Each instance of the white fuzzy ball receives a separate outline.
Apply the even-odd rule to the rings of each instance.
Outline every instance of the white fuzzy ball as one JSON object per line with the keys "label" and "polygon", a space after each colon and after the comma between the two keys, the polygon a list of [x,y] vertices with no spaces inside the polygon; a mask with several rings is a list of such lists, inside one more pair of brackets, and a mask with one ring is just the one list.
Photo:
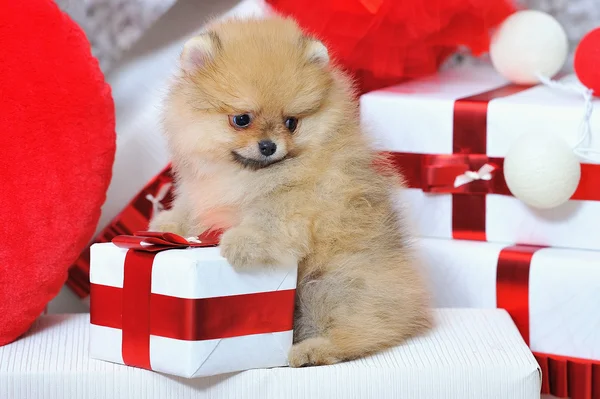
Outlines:
{"label": "white fuzzy ball", "polygon": [[554,208],[568,201],[575,191],[580,181],[581,170],[579,160],[565,140],[555,135],[533,134],[525,134],[515,141],[506,156],[504,162],[504,176],[509,189],[514,196],[531,207],[542,209]]}
{"label": "white fuzzy ball", "polygon": [[490,56],[495,69],[503,76],[516,84],[534,84],[538,83],[537,73],[550,78],[560,71],[567,58],[568,52],[568,40],[565,32],[561,25],[550,15],[540,11],[530,10],[515,12],[505,20],[493,35],[490,47]]}

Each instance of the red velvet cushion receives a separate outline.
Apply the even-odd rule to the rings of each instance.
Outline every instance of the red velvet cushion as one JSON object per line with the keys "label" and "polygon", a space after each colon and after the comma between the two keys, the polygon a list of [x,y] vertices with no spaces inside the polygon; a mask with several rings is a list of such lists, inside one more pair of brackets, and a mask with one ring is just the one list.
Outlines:
{"label": "red velvet cushion", "polygon": [[0,346],[12,341],[25,332],[51,299],[59,292],[67,277],[67,269],[92,237],[100,215],[100,211],[110,179],[115,150],[114,109],[109,87],[105,82],[96,59],[92,57],[89,43],[81,29],[50,0],[0,0],[0,190]]}

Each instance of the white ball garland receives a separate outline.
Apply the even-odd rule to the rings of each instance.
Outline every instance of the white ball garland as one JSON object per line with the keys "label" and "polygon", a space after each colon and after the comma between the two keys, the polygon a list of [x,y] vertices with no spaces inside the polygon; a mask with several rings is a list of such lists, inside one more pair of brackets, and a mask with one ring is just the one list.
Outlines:
{"label": "white ball garland", "polygon": [[579,160],[565,140],[555,135],[533,134],[525,134],[516,140],[506,155],[504,162],[504,176],[509,189],[514,196],[531,207],[542,209],[554,208],[568,201],[575,191],[579,183],[581,175],[581,169]]}
{"label": "white ball garland", "polygon": [[503,22],[493,36],[490,47],[490,56],[495,69],[506,78],[514,83],[521,84],[534,84],[539,82],[537,75],[552,77],[561,69],[567,59],[568,51],[568,42],[566,34],[561,25],[550,15],[540,11],[530,10],[525,10],[514,13]]}

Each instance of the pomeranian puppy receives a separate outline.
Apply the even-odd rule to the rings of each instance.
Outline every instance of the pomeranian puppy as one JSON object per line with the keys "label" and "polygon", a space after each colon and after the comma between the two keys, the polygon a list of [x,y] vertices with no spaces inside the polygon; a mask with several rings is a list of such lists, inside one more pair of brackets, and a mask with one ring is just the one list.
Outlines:
{"label": "pomeranian puppy", "polygon": [[426,289],[417,269],[404,217],[394,209],[392,197],[401,178],[383,165],[360,128],[358,105],[350,80],[331,64],[326,47],[319,41],[303,33],[292,19],[273,17],[265,20],[231,20],[212,25],[206,32],[187,41],[181,56],[181,71],[175,78],[164,103],[164,126],[176,179],[176,194],[172,209],[158,214],[151,222],[150,229],[177,233],[186,236],[196,236],[208,229],[225,229],[220,246],[222,255],[237,269],[298,263],[299,271],[293,345],[288,362],[294,367],[331,364],[368,355],[398,344],[428,329],[431,323]]}

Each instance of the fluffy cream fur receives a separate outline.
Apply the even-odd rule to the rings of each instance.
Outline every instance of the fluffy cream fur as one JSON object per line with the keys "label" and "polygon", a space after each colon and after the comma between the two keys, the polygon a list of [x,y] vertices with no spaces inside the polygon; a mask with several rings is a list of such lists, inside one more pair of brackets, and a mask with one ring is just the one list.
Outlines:
{"label": "fluffy cream fur", "polygon": [[[330,364],[371,354],[397,344],[428,329],[431,322],[428,306],[428,296],[411,249],[405,219],[394,210],[392,196],[402,180],[379,159],[360,129],[357,103],[349,80],[330,63],[326,49],[318,42],[304,35],[291,19],[272,18],[265,20],[234,20],[211,26],[209,32],[189,42],[182,55],[182,73],[176,78],[165,103],[165,128],[177,181],[177,194],[172,210],[160,213],[151,223],[150,229],[175,232],[186,236],[197,235],[209,228],[228,228],[222,238],[221,252],[235,268],[298,262],[299,270],[294,345],[289,358],[291,366]],[[269,158],[257,151],[257,142],[267,138],[277,144],[277,151]],[[247,128],[233,128],[231,116],[248,113],[253,119]],[[295,132],[286,129],[285,120],[290,117],[299,118]]]}

